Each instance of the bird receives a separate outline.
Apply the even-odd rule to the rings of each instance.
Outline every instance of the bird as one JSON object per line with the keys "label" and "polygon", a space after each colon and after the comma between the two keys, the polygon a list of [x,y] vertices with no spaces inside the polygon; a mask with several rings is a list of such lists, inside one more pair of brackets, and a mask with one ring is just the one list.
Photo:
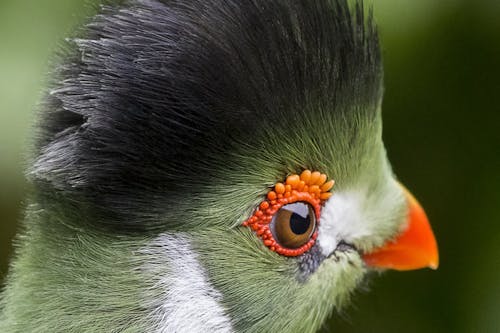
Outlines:
{"label": "bird", "polygon": [[356,290],[373,271],[437,268],[439,263],[437,241],[422,206],[397,179],[388,159],[382,138],[383,63],[373,9],[361,1],[333,0],[130,0],[104,2],[68,40],[58,55],[38,111],[27,177],[32,185],[26,199],[26,210],[0,300],[0,332],[316,332],[328,317],[350,303]]}

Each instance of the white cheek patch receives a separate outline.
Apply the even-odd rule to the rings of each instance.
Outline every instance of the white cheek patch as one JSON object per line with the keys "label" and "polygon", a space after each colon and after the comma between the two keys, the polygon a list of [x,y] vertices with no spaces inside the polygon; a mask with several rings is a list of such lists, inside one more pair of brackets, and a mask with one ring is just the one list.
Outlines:
{"label": "white cheek patch", "polygon": [[205,272],[198,260],[196,253],[192,250],[188,236],[180,234],[173,235],[167,234],[162,234],[146,247],[140,251],[141,255],[146,255],[146,264],[140,268],[153,280],[151,290],[146,291],[148,302],[147,307],[152,309],[151,317],[155,323],[156,332],[160,333],[175,332],[233,332],[230,321],[220,302],[223,296],[209,283]]}
{"label": "white cheek patch", "polygon": [[326,202],[321,212],[320,222],[318,230],[318,242],[322,250],[323,255],[328,256],[334,251],[341,240],[348,242],[353,239],[361,238],[370,234],[370,229],[367,224],[366,217],[362,206],[365,201],[365,198],[362,192],[346,192],[342,193],[336,193],[330,198]]}
{"label": "white cheek patch", "polygon": [[320,223],[318,229],[318,243],[324,255],[329,256],[335,249],[341,240],[356,246],[360,251],[366,251],[381,245],[396,234],[401,225],[405,221],[407,209],[406,199],[400,185],[391,177],[387,177],[383,184],[375,190],[363,187],[343,192],[335,192],[326,202],[321,212]]}

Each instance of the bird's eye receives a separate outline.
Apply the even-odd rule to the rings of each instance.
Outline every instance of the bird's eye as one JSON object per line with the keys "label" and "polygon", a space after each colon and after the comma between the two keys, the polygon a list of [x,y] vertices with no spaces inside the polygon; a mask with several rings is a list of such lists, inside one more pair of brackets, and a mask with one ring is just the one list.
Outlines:
{"label": "bird's eye", "polygon": [[266,198],[259,206],[251,217],[242,224],[253,229],[258,237],[262,239],[264,244],[273,251],[286,256],[298,256],[309,250],[314,244],[317,237],[317,225],[319,220],[321,207],[324,201],[332,195],[330,191],[334,184],[333,180],[327,181],[327,175],[306,170],[299,175],[289,175],[284,183],[276,183],[273,189],[268,192]]}
{"label": "bird's eye", "polygon": [[276,240],[284,247],[295,249],[307,243],[315,231],[316,221],[314,210],[310,204],[302,202],[298,202],[286,205],[279,209],[277,213],[273,217],[271,224],[271,229]]}

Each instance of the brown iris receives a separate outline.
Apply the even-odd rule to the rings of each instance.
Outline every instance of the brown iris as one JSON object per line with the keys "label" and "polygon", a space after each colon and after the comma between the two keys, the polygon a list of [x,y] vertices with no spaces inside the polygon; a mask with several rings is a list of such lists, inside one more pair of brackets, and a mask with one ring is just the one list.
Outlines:
{"label": "brown iris", "polygon": [[294,249],[300,247],[309,241],[313,234],[316,226],[316,220],[313,207],[309,204],[304,202],[297,202],[285,205],[279,209],[273,218],[272,222],[275,239],[284,247]]}

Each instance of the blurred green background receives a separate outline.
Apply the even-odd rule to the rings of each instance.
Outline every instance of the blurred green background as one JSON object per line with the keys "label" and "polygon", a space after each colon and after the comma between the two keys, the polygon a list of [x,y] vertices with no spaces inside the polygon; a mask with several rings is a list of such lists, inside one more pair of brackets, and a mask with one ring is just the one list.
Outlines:
{"label": "blurred green background", "polygon": [[[425,207],[433,225],[440,245],[441,265],[438,271],[424,270],[404,273],[390,272],[372,280],[368,288],[357,294],[351,307],[332,319],[324,331],[348,332],[500,332],[500,41],[500,0],[375,0],[375,14],[380,30],[385,61],[386,89],[384,108],[384,138],[394,169],[400,178],[414,193]],[[12,252],[12,239],[22,215],[23,197],[27,186],[23,179],[24,155],[29,144],[34,108],[40,97],[51,55],[63,38],[72,32],[89,10],[80,0],[0,0],[0,280],[5,275],[8,259]]]}

